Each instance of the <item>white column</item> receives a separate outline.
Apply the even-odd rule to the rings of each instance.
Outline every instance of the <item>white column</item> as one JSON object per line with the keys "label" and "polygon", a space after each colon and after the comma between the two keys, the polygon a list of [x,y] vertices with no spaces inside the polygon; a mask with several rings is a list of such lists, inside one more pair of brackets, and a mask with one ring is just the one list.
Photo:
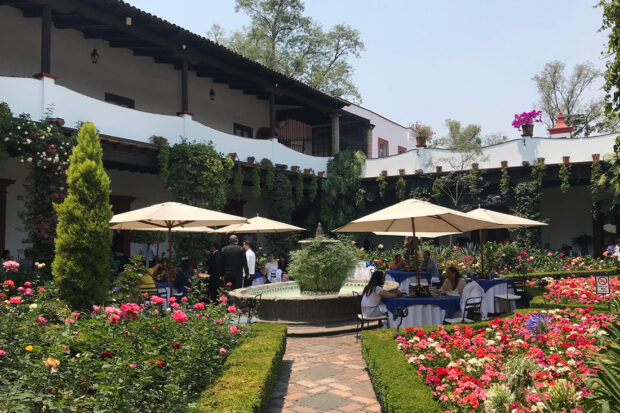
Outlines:
{"label": "white column", "polygon": [[340,143],[339,128],[339,122],[340,114],[336,113],[330,114],[331,120],[331,127],[332,149],[331,154],[334,155],[339,152]]}

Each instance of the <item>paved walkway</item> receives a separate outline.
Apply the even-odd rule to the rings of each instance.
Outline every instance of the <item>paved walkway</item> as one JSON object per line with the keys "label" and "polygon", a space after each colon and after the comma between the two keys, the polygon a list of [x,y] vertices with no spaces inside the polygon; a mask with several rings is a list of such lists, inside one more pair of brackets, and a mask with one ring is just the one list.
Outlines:
{"label": "paved walkway", "polygon": [[272,393],[269,412],[288,412],[303,413],[326,412],[380,412],[381,408],[377,400],[361,355],[360,344],[356,341],[355,334],[344,334],[336,336],[312,337],[287,337],[287,346],[279,376]]}

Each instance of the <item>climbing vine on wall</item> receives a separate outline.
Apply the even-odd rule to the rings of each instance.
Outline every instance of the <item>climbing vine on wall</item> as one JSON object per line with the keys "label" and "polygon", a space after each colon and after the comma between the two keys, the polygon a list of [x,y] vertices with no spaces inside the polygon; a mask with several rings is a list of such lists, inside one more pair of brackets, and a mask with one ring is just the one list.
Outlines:
{"label": "climbing vine on wall", "polygon": [[273,164],[269,159],[265,158],[264,158],[260,161],[261,165],[265,170],[265,188],[269,191],[273,190],[275,173],[275,168]]}
{"label": "climbing vine on wall", "polygon": [[500,182],[500,186],[501,196],[505,197],[508,196],[510,189],[510,179],[507,166],[503,166],[501,169]]}
{"label": "climbing vine on wall", "polygon": [[395,187],[397,195],[399,200],[402,201],[406,198],[407,192],[406,194],[407,186],[405,179],[401,176],[397,181]]}
{"label": "climbing vine on wall", "polygon": [[565,193],[569,190],[570,186],[571,167],[572,165],[568,163],[563,163],[560,167],[558,174],[559,177],[561,182],[560,184],[560,188],[563,193]]}
{"label": "climbing vine on wall", "polygon": [[308,197],[309,201],[314,202],[316,198],[318,191],[319,187],[318,182],[318,178],[313,172],[312,174],[310,183],[308,187]]}
{"label": "climbing vine on wall", "polygon": [[169,169],[170,147],[168,140],[160,136],[152,136],[150,139],[152,143],[153,143],[159,146],[158,159],[159,171],[159,175],[163,182],[168,182],[170,173]]}
{"label": "climbing vine on wall", "polygon": [[254,165],[252,172],[252,190],[251,192],[253,197],[256,199],[260,198],[261,194],[260,168],[258,165]]}
{"label": "climbing vine on wall", "polygon": [[29,115],[22,114],[14,118],[8,106],[3,103],[0,107],[0,125],[4,146],[10,152],[16,153],[22,163],[28,170],[24,185],[25,190],[24,209],[20,214],[26,234],[24,242],[28,244],[25,254],[34,261],[44,262],[48,264],[45,268],[49,271],[54,254],[54,241],[56,237],[57,215],[52,203],[60,203],[66,196],[66,171],[69,164],[69,157],[75,142],[75,136],[69,137],[58,127],[49,108],[46,114],[46,121],[34,122]]}
{"label": "climbing vine on wall", "polygon": [[444,186],[442,178],[438,176],[434,179],[431,191],[431,197],[436,203],[440,200],[442,193],[443,186]]}
{"label": "climbing vine on wall", "polygon": [[386,181],[385,176],[382,172],[377,178],[378,192],[380,198],[384,198],[387,186],[387,182]]}
{"label": "climbing vine on wall", "polygon": [[238,162],[233,176],[231,188],[231,196],[239,201],[241,199],[243,187],[243,173],[242,166],[240,162]]}
{"label": "climbing vine on wall", "polygon": [[295,190],[295,203],[296,205],[300,205],[302,203],[303,199],[304,189],[303,174],[301,171],[297,171],[297,184]]}
{"label": "climbing vine on wall", "polygon": [[546,168],[546,167],[545,163],[543,161],[539,160],[540,161],[536,161],[532,167],[531,175],[532,181],[536,184],[537,188],[541,189]]}
{"label": "climbing vine on wall", "polygon": [[[534,181],[522,182],[514,186],[515,204],[513,207],[513,213],[518,216],[539,221],[541,220],[540,205],[541,197],[540,186]],[[511,230],[515,233],[518,244],[530,247],[540,247],[541,241],[541,232],[538,226],[533,228],[522,228]]]}

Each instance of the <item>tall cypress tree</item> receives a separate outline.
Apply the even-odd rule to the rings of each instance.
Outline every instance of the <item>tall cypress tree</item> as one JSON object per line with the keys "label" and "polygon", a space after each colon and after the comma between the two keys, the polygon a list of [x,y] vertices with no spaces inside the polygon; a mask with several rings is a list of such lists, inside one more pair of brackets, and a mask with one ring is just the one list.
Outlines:
{"label": "tall cypress tree", "polygon": [[102,150],[94,123],[87,122],[82,125],[77,137],[77,144],[73,149],[67,176],[68,194],[62,203],[55,205],[58,215],[57,238],[55,242],[55,257],[52,268],[53,274],[59,285],[60,296],[73,308],[85,309],[94,304],[102,304],[106,299],[109,288],[109,277],[110,263],[109,256],[112,240],[112,232],[109,226],[109,221],[113,215],[109,200],[110,192],[110,179],[103,167]]}

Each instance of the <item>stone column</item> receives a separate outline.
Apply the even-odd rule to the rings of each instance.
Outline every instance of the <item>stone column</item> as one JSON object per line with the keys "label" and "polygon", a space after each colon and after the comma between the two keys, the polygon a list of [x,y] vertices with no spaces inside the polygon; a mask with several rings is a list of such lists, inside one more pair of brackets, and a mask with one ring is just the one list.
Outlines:
{"label": "stone column", "polygon": [[340,148],[339,122],[340,114],[336,113],[330,114],[331,120],[331,137],[332,147],[331,154],[332,156],[339,152]]}
{"label": "stone column", "polygon": [[374,125],[369,124],[366,130],[366,154],[367,158],[372,158],[373,142],[373,135]]}

